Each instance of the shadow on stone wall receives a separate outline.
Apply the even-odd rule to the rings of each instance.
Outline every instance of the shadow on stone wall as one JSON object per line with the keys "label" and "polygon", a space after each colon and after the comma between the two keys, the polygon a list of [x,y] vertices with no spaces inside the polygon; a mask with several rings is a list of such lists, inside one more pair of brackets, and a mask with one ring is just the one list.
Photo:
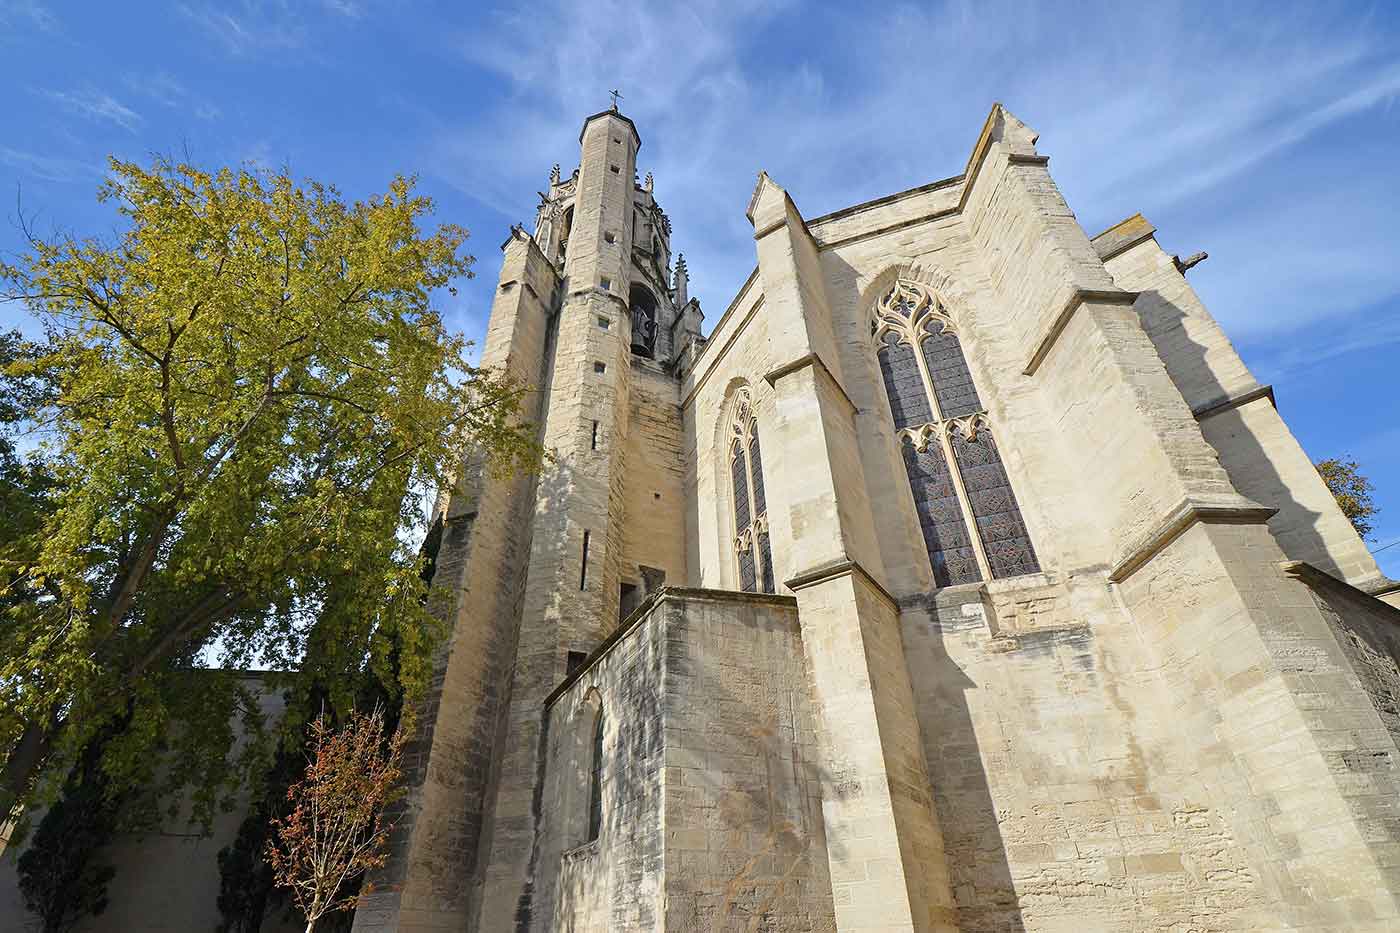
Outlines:
{"label": "shadow on stone wall", "polygon": [[[1280,475],[1266,450],[1254,433],[1245,426],[1238,407],[1207,415],[1216,422],[1204,436],[1215,451],[1231,482],[1240,493],[1265,506],[1280,510],[1268,524],[1277,538],[1281,534],[1280,522],[1290,522],[1282,531],[1281,545],[1291,558],[1308,560],[1331,572],[1337,572],[1323,535],[1317,528],[1321,514],[1304,506],[1294,495],[1289,482]],[[1184,324],[1190,315],[1156,289],[1142,291],[1134,306],[1172,381],[1188,400],[1197,394],[1201,385],[1209,385],[1208,400],[1197,405],[1199,411],[1227,400],[1229,393],[1206,363],[1209,347],[1191,339]],[[1228,444],[1212,443],[1208,438],[1219,435],[1222,428],[1229,431]]]}
{"label": "shadow on stone wall", "polygon": [[901,622],[933,792],[961,933],[1021,933],[1026,930],[985,761],[1005,759],[1003,749],[983,747],[974,725],[967,694],[980,687],[947,651],[946,638],[969,629],[980,642],[989,638],[983,615],[962,616],[962,605],[981,602],[979,593],[974,589],[950,599],[933,594],[923,602],[924,610],[911,606],[902,611]]}
{"label": "shadow on stone wall", "polygon": [[[535,930],[548,900],[555,929],[827,932],[834,927],[819,788],[826,778],[817,760],[817,732],[791,599],[671,588],[652,595],[624,624],[624,634],[554,700],[551,730],[575,726],[565,716],[589,690],[599,689],[612,724],[607,731],[604,824],[597,843],[578,845],[581,812],[582,786],[549,804],[563,809],[543,814],[548,835],[564,831],[566,838],[540,841],[539,873],[555,870],[548,862],[563,848],[557,884],[541,876],[534,898]],[[567,739],[551,744],[550,767],[575,768],[574,781],[585,782],[581,756],[561,752]],[[545,779],[552,788],[572,777],[554,773]]]}
{"label": "shadow on stone wall", "polygon": [[[742,644],[715,651],[696,650],[698,620],[684,617],[684,608],[667,621],[667,682],[696,683],[695,697],[684,698],[668,690],[667,702],[682,706],[702,700],[698,723],[695,708],[689,710],[688,734],[696,736],[710,766],[705,773],[702,820],[714,838],[732,837],[734,844],[707,856],[711,874],[694,885],[684,866],[668,867],[668,894],[690,896],[691,908],[679,929],[687,931],[732,930],[804,933],[831,928],[831,884],[826,859],[844,857],[844,847],[826,837],[821,809],[821,788],[834,786],[835,780],[822,764],[818,740],[817,711],[803,657],[795,608],[769,609],[758,605],[739,609],[739,624],[760,628],[781,623],[791,636],[791,652],[786,659],[753,658]],[[735,593],[733,600],[764,599]]]}

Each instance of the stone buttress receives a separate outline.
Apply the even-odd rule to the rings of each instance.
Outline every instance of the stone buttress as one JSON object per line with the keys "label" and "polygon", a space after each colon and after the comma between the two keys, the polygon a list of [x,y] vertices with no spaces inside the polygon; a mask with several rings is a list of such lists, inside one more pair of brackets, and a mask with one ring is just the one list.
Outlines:
{"label": "stone buttress", "polygon": [[784,189],[762,172],[749,205],[757,267],[706,340],[650,176],[636,181],[639,133],[616,109],[585,120],[579,169],[553,173],[532,236],[516,228],[507,243],[482,361],[534,386],[524,411],[552,458],[535,477],[494,478],[470,461],[441,508],[433,608],[452,623],[410,757],[409,793],[382,890],[356,914],[356,930],[552,931],[764,929],[783,933],[1394,929],[1400,922],[1400,611],[1373,597],[1390,588],[1260,386],[1140,216],[1090,240],[1061,196],[1031,129],[995,105],[963,174],[807,220]]}

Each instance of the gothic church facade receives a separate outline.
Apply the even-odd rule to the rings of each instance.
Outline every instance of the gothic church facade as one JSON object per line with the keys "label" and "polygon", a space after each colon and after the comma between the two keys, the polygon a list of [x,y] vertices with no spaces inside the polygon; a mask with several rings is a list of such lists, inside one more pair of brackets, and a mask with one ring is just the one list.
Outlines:
{"label": "gothic church facade", "polygon": [[453,624],[411,754],[409,796],[379,888],[355,915],[356,931],[723,931],[1380,930],[1400,927],[1400,616],[1395,595],[1274,407],[1141,215],[1089,237],[1059,194],[1031,129],[994,106],[962,174],[811,219],[764,173],[749,203],[757,267],[707,336],[650,177],[637,183],[638,128],[615,109],[584,121],[578,170],[552,175],[533,233],[517,227],[506,242],[482,359],[532,387],[524,410],[555,457],[537,476],[496,476],[471,461],[441,506],[434,604]]}

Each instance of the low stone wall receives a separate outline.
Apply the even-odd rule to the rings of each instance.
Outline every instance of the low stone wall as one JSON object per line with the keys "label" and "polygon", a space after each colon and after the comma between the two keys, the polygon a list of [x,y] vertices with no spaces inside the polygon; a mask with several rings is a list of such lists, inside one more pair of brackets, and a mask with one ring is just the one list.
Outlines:
{"label": "low stone wall", "polygon": [[[651,598],[551,696],[547,706],[541,832],[535,847],[530,901],[519,914],[536,930],[720,930],[825,931],[835,929],[815,760],[817,736],[793,598],[670,587]],[[589,812],[595,729],[602,715],[601,824],[596,839],[590,839]]]}
{"label": "low stone wall", "polygon": [[[217,906],[221,879],[217,853],[234,842],[247,812],[246,791],[231,811],[215,813],[207,835],[190,819],[189,800],[183,801],[175,815],[162,812],[158,826],[149,832],[120,834],[94,857],[98,863],[112,866],[116,872],[107,887],[108,903],[101,915],[84,917],[72,928],[77,933],[126,933],[130,931],[214,931],[222,919]],[[0,859],[0,932],[42,929],[39,919],[26,910],[18,885],[17,861],[22,852],[5,851]],[[259,708],[265,722],[275,722],[284,710],[281,693],[267,690],[258,672],[247,672],[241,679],[259,697]],[[289,933],[305,928],[294,908],[289,914],[272,913],[262,921],[261,933]],[[243,734],[238,715],[232,721],[240,742]],[[34,813],[33,826],[37,828],[43,813]]]}

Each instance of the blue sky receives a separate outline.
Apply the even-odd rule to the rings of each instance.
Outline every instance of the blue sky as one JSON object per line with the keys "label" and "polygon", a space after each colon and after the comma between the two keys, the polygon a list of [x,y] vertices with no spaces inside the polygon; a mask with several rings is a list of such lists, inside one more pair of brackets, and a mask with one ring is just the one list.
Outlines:
{"label": "blue sky", "polygon": [[[999,100],[1041,133],[1040,147],[1069,202],[1091,234],[1139,210],[1155,223],[1168,251],[1211,253],[1190,278],[1262,381],[1274,383],[1280,408],[1311,456],[1354,455],[1379,488],[1375,548],[1400,540],[1400,110],[1400,4],[1033,4],[1001,2],[910,4],[536,0],[526,4],[376,2],[367,0],[82,3],[57,0],[0,0],[0,253],[19,249],[15,197],[43,230],[108,231],[113,220],[92,199],[108,152],[132,159],[173,152],[207,164],[252,161],[335,182],[351,197],[378,191],[395,172],[417,173],[445,219],[468,226],[480,274],[447,309],[458,328],[480,335],[508,224],[529,220],[553,162],[573,168],[581,117],[608,106],[607,89],[618,86],[644,140],[638,167],[651,171],[711,323],[754,265],[752,241],[743,213],[757,170],[766,169],[810,216],[960,172],[992,101]],[[1399,545],[1378,555],[1389,575],[1400,578]]]}

